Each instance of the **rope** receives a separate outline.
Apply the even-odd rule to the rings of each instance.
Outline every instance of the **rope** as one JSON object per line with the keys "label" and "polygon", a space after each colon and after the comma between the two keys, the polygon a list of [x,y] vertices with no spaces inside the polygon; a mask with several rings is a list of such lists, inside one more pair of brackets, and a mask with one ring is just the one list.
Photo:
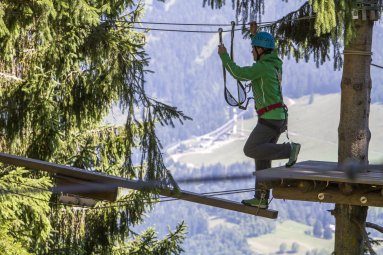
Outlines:
{"label": "rope", "polygon": [[[200,194],[205,196],[206,197],[211,197],[227,195],[236,194],[241,193],[254,192],[255,189],[253,188],[250,188],[246,189],[242,189],[225,191],[211,192],[204,193],[200,193]],[[159,202],[157,203],[169,202],[173,201],[182,200],[178,198],[167,198],[166,196],[166,198],[156,202]],[[100,209],[109,208],[120,207],[124,205],[122,204],[118,205],[114,205],[106,206],[91,208],[92,209]],[[120,203],[132,201],[133,200],[125,200],[127,201],[121,200],[123,201],[119,201],[116,203]],[[150,203],[153,203],[151,200]]]}
{"label": "rope", "polygon": [[[350,50],[344,50],[343,53],[345,55],[357,55],[368,56],[372,56],[373,54],[373,52],[367,51]],[[378,68],[383,69],[383,66],[382,66],[375,64],[371,63],[370,65]]]}
{"label": "rope", "polygon": [[[26,197],[35,200],[47,203],[53,205],[60,206],[75,207],[79,207],[84,208],[91,209],[91,207],[83,206],[85,205],[77,206],[79,205],[66,204],[54,202],[47,200],[39,198],[33,196],[20,193],[16,191],[0,188],[0,192],[1,190],[2,192],[16,195],[23,197]],[[2,195],[1,193],[0,195]]]}
{"label": "rope", "polygon": [[366,51],[350,50],[344,50],[343,53],[345,55],[360,55],[367,56],[371,56],[374,54],[370,51]]}
{"label": "rope", "polygon": [[[111,20],[118,23],[129,23],[136,24],[155,25],[161,25],[180,26],[221,26],[231,26],[231,24],[217,24],[199,23],[182,23],[164,22],[159,22],[145,21],[141,21],[115,20]],[[236,24],[236,26],[240,26],[242,24]],[[109,20],[104,20],[107,21]]]}
{"label": "rope", "polygon": [[[226,83],[227,83],[226,78],[226,69],[223,63],[222,66],[223,70],[224,90],[224,97],[226,102],[231,106],[239,107],[241,109],[246,110],[247,106],[243,107],[242,105],[246,100],[246,92],[245,87],[238,79],[237,82],[237,99],[233,97],[233,96],[227,88]],[[231,32],[231,38],[230,55],[230,59],[234,61],[234,39],[235,23],[233,20],[231,23],[232,27]],[[222,36],[222,32],[223,32],[222,28],[218,28],[219,38],[219,44],[222,45],[223,43]],[[244,99],[241,99],[241,91],[243,94]]]}
{"label": "rope", "polygon": [[[221,26],[221,24],[208,24],[178,23],[156,22],[134,22],[114,20],[107,20],[119,23],[147,24],[152,25],[166,25],[189,26]],[[193,30],[171,29],[158,28],[140,27],[136,27],[134,26],[130,28],[145,30],[162,31],[169,32],[179,32],[202,33],[217,33],[217,31],[207,31]],[[268,27],[276,23],[281,23],[285,22],[305,20],[312,19],[316,17],[317,16],[313,15],[311,16],[305,16],[305,17],[286,20],[282,19],[270,22],[262,22],[258,23],[258,27]],[[220,32],[226,32],[241,31],[244,29],[240,28],[235,29],[234,27],[237,26],[243,26],[246,24],[235,24],[235,22],[231,22],[231,24],[222,24],[222,26],[232,26],[232,30],[223,30]],[[126,29],[126,26],[122,26],[116,25],[118,27],[125,27]],[[251,23],[247,23],[247,25],[249,24]]]}
{"label": "rope", "polygon": [[[160,25],[181,26],[220,26],[218,27],[225,26],[232,26],[232,24],[222,23],[224,24],[204,23],[188,23],[168,22],[144,21],[136,21],[120,20],[116,20],[112,19],[110,20],[101,20],[104,21],[111,21],[119,23],[137,24],[154,25]],[[280,19],[275,21],[257,22],[258,26],[261,27],[265,27],[275,23],[287,22],[297,20],[305,20],[315,18],[315,14],[311,16],[307,16],[299,18],[292,19],[286,20]],[[251,22],[243,24],[234,24],[234,26],[239,26],[250,25]]]}
{"label": "rope", "polygon": [[[232,24],[197,23],[188,23],[166,22],[144,21],[136,21],[120,20],[110,19],[108,20],[102,19],[101,22],[110,22],[130,24],[158,25],[181,26],[204,26],[208,27],[219,26],[232,26]],[[163,31],[168,32],[175,32],[198,33],[217,33],[217,31],[207,31],[193,30],[171,29],[158,28],[142,27],[132,27],[120,25],[106,25],[112,27],[131,28],[141,30]],[[258,23],[258,27],[268,27],[276,23],[281,23],[293,21],[296,21],[312,19],[316,17],[315,15],[310,15],[312,16],[307,16],[299,18],[294,18],[287,20],[280,19],[275,21],[261,22]],[[22,12],[18,12],[12,11],[14,12],[8,12],[7,15],[13,15],[17,16],[24,15],[26,14]],[[243,26],[251,24],[249,23],[245,23],[241,24],[234,24],[234,26]],[[242,27],[234,30],[236,31],[243,30]],[[225,30],[224,32],[231,32],[231,30]]]}
{"label": "rope", "polygon": [[[73,207],[77,207],[89,209],[99,209],[119,207],[124,206],[124,204],[119,204],[122,203],[130,202],[134,201],[133,199],[117,201],[118,205],[103,206],[97,207],[90,207],[82,205],[78,205],[59,203],[54,202],[28,195],[12,190],[0,188],[0,191],[11,194],[17,195],[44,202],[54,205],[66,206]],[[252,188],[248,188],[244,189],[238,189],[223,191],[218,191],[202,193],[200,194],[207,197],[211,197],[218,196],[235,194],[242,193],[252,192],[256,189]],[[145,203],[154,203],[169,202],[171,201],[182,200],[178,198],[167,198],[162,196],[159,198],[165,198],[159,201],[155,201],[143,199],[142,201]],[[36,189],[52,193],[51,189],[46,189],[26,184],[20,182],[14,181],[15,183]],[[33,192],[35,191],[28,190],[28,192]]]}
{"label": "rope", "polygon": [[[110,21],[119,23],[138,24],[159,25],[181,26],[231,26],[231,24],[224,23],[220,24],[214,23],[188,23],[172,22],[168,22],[146,21],[131,21],[124,19],[126,20],[106,19],[101,19],[101,21]],[[311,19],[317,17],[314,15],[310,15],[312,16],[307,16],[299,18],[294,18],[287,20],[280,19],[275,21],[273,21],[257,22],[259,26],[268,26],[275,23],[287,22],[297,20],[302,20]],[[6,14],[16,16],[25,15],[25,13],[24,12],[16,11],[10,11]],[[251,22],[247,23],[237,24],[234,26],[240,26],[249,25]],[[117,17],[120,19],[124,18],[124,16],[119,16],[121,17]],[[81,10],[86,12],[88,11],[86,10]],[[27,15],[33,15],[33,13],[29,14]],[[90,12],[94,14],[94,11]],[[101,13],[97,13],[101,15],[103,14]]]}
{"label": "rope", "polygon": [[[116,26],[119,27],[126,28],[130,28],[142,30],[160,31],[169,32],[177,32],[194,33],[217,33],[217,31],[208,31],[194,30],[190,30],[172,29],[163,29],[157,28],[139,27],[132,27],[120,26]],[[224,30],[221,32],[230,32],[233,30]],[[238,31],[243,29],[235,29],[235,31]]]}
{"label": "rope", "polygon": [[377,67],[378,68],[383,69],[383,66],[381,66],[371,63],[371,66]]}

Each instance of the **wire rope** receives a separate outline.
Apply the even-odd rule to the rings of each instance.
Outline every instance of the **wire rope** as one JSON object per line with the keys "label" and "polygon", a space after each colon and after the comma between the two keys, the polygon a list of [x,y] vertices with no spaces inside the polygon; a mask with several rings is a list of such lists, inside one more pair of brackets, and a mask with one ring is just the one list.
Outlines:
{"label": "wire rope", "polygon": [[383,69],[383,66],[378,65],[371,63],[371,66],[377,67],[378,68]]}
{"label": "wire rope", "polygon": [[[79,207],[89,209],[100,209],[117,207],[121,207],[125,205],[124,203],[135,201],[133,199],[117,201],[113,203],[119,203],[112,205],[95,207],[91,207],[82,205],[77,205],[60,203],[54,202],[39,198],[16,191],[2,188],[0,188],[0,191],[7,193],[21,196],[55,205],[74,207]],[[248,188],[244,189],[238,189],[222,191],[215,191],[213,192],[199,193],[204,196],[209,197],[228,195],[234,194],[251,192],[255,190],[254,188]],[[179,198],[171,198],[160,196],[164,199],[158,201],[154,200],[149,200],[143,199],[142,201],[149,204],[174,201],[179,200],[183,200]],[[51,190],[33,186],[29,185],[19,182],[14,182],[31,188],[53,193]],[[35,192],[32,190],[27,190],[27,192]]]}
{"label": "wire rope", "polygon": [[[157,31],[172,32],[192,33],[219,33],[216,31],[211,31],[195,30],[191,30],[173,29],[166,29],[156,28],[142,27],[138,27],[132,26],[134,27],[129,27],[130,28],[134,29],[143,30]],[[231,32],[231,30],[225,30],[222,32]],[[121,27],[128,28],[125,26],[118,26],[117,24],[117,27]],[[235,29],[235,31],[238,31],[243,29]]]}

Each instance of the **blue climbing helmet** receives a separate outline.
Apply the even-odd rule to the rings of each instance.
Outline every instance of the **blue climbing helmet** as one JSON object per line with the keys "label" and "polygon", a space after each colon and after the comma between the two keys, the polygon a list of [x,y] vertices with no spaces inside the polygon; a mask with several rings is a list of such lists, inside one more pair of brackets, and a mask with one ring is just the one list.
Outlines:
{"label": "blue climbing helmet", "polygon": [[275,47],[275,42],[274,38],[270,33],[266,32],[257,32],[255,36],[251,38],[251,45],[254,47],[258,47],[270,49],[274,49]]}

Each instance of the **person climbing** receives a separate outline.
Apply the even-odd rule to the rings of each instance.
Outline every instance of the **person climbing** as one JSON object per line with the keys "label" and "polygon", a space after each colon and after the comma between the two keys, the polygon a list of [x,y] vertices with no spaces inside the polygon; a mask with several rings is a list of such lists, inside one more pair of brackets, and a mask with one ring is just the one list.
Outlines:
{"label": "person climbing", "polygon": [[[301,145],[297,143],[289,143],[277,144],[280,134],[287,130],[287,108],[283,101],[281,84],[282,78],[282,61],[278,56],[275,46],[274,38],[270,33],[264,32],[257,32],[257,26],[256,22],[250,22],[250,28],[252,53],[255,63],[251,66],[240,67],[231,59],[224,45],[222,44],[218,46],[218,53],[225,68],[235,79],[242,81],[251,81],[255,102],[255,106],[258,116],[258,122],[245,143],[244,150],[245,155],[251,158],[255,159],[256,171],[260,171],[271,167],[271,160],[284,159],[289,159],[285,167],[291,167],[296,163]],[[268,209],[268,201],[270,194],[269,190],[256,180],[255,183],[255,193],[254,198],[246,200],[241,200],[243,204],[264,209]]]}

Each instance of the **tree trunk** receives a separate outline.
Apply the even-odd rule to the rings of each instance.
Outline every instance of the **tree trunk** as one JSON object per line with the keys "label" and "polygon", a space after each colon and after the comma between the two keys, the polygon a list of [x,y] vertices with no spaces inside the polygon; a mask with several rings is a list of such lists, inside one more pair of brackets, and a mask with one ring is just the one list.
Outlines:
{"label": "tree trunk", "polygon": [[[373,21],[360,19],[355,21],[356,29],[356,37],[349,45],[345,47],[344,63],[341,87],[341,111],[338,132],[339,145],[338,150],[338,162],[341,163],[348,159],[359,160],[357,161],[368,162],[368,147],[370,138],[369,121],[370,102],[371,82],[370,71],[372,39]],[[336,222],[335,245],[335,254],[340,255],[345,254],[349,255],[364,254],[363,251],[365,241],[362,229],[365,225],[368,207],[354,206],[336,204],[334,212]]]}

